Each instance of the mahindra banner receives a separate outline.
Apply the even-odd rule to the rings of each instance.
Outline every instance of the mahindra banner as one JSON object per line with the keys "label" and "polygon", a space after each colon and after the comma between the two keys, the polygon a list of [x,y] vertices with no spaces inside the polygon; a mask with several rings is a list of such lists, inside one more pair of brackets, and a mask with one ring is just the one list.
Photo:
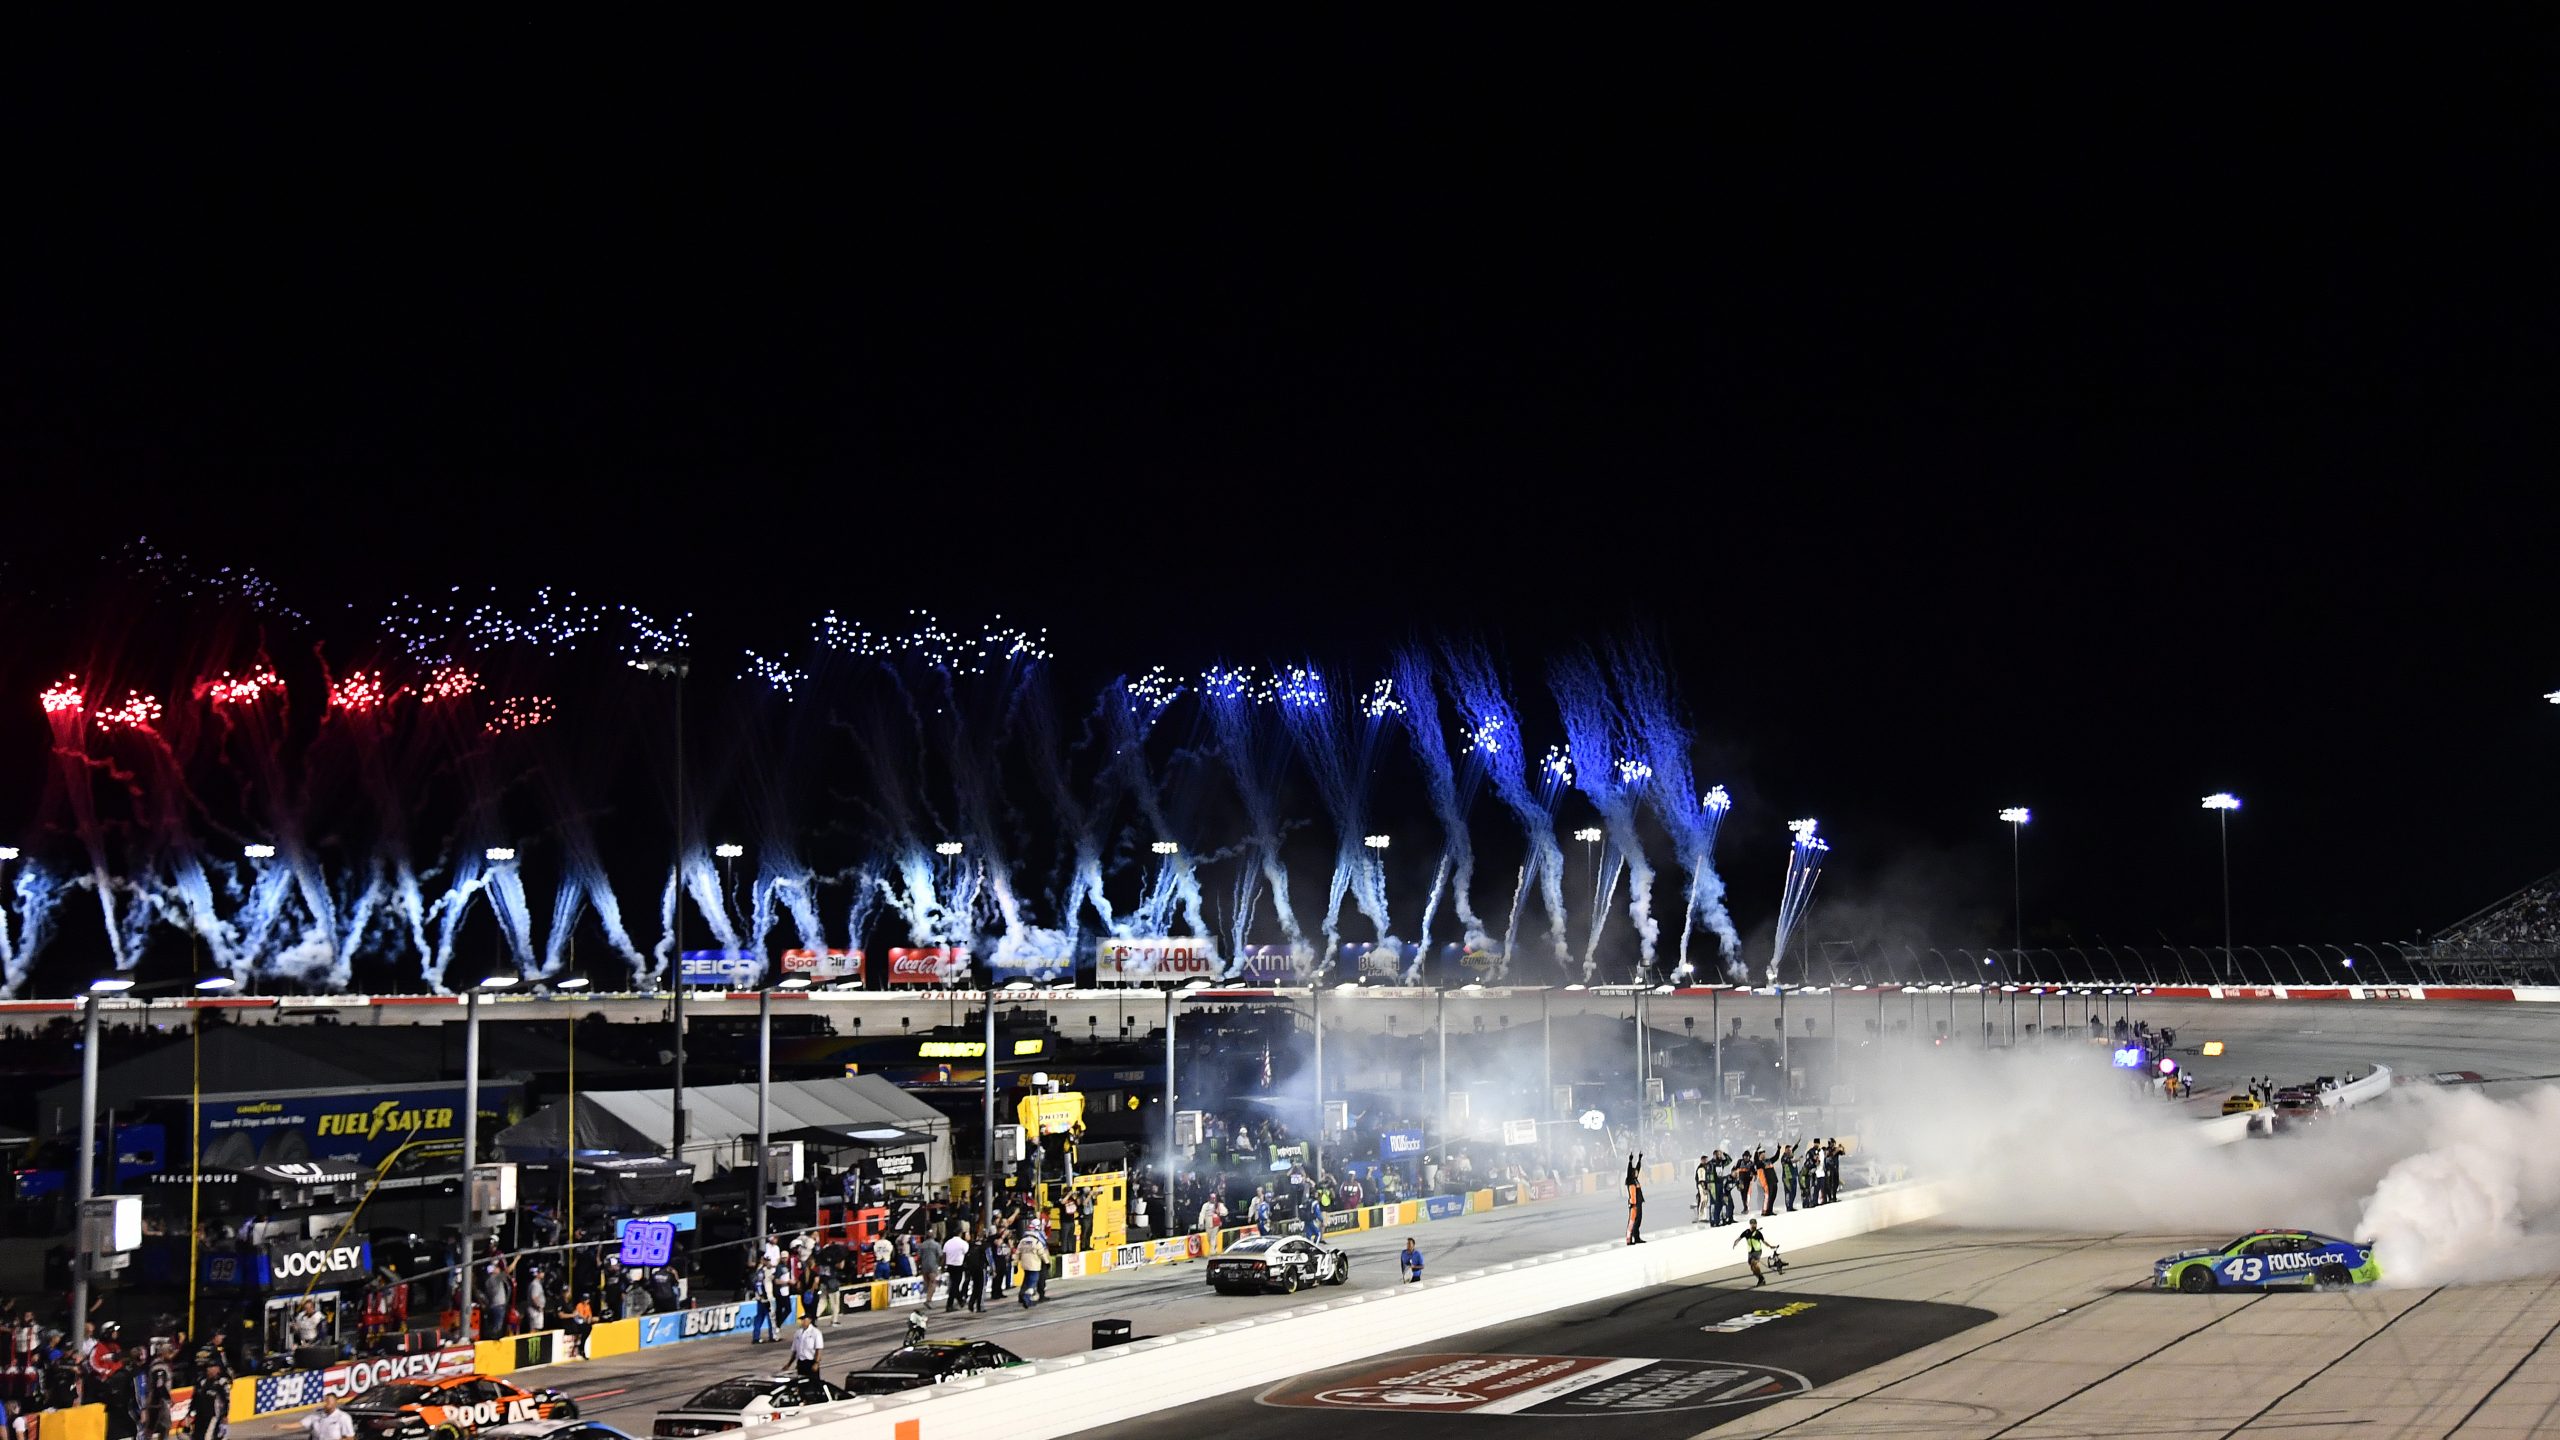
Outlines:
{"label": "mahindra banner", "polygon": [[970,952],[967,947],[937,946],[914,948],[891,948],[887,953],[888,970],[887,983],[892,986],[953,984],[965,975],[970,963]]}
{"label": "mahindra banner", "polygon": [[1215,979],[1220,975],[1222,963],[1214,940],[1193,938],[1145,937],[1105,939],[1098,944],[1096,955],[1096,983],[1137,983],[1172,980]]}
{"label": "mahindra banner", "polygon": [[794,949],[781,952],[780,969],[784,975],[802,977],[817,983],[823,983],[862,978],[865,952],[858,950],[816,950]]}

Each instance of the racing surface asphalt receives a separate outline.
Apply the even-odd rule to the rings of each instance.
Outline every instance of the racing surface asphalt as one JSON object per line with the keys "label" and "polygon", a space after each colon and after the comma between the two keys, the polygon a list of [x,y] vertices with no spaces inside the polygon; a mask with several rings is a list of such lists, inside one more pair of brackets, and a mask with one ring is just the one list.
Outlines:
{"label": "racing surface asphalt", "polygon": [[[1579,1415],[1622,1440],[1712,1433],[1725,1437],[2021,1436],[2505,1436],[2560,1435],[2560,1277],[2448,1289],[2190,1297],[2145,1289],[2156,1257],[2230,1238],[2222,1234],[2102,1235],[1966,1230],[1911,1226],[1790,1252],[1790,1273],[1757,1291],[1742,1270],[1418,1347],[1415,1355],[1490,1353],[1670,1362],[1545,1371],[1530,1397],[1505,1387],[1540,1367],[1392,1368],[1406,1391],[1490,1392],[1482,1402],[1390,1403],[1401,1424],[1501,1427],[1520,1413]],[[2473,1069],[2497,1096],[2560,1071],[2560,1005],[2435,1002],[2136,1003],[2135,1015],[2179,1029],[2177,1049],[2197,1075],[2196,1113],[2211,1114],[2223,1087],[2259,1073],[2287,1082],[2388,1064],[2404,1076]],[[1195,1263],[1053,1284],[1054,1301],[1026,1316],[1010,1299],[974,1318],[927,1311],[933,1337],[986,1337],[1035,1358],[1085,1350],[1094,1318],[1128,1318],[1144,1336],[1295,1304],[1288,1296],[1216,1298]],[[645,1437],[652,1417],[722,1377],[787,1369],[787,1349],[724,1338],[523,1373],[525,1383],[562,1387],[591,1415]],[[1330,1439],[1348,1413],[1370,1407],[1359,1393],[1378,1367],[1357,1366],[1110,1427],[1112,1436],[1190,1438],[1219,1430]],[[1623,1211],[1606,1193],[1415,1227],[1435,1273],[1543,1254],[1617,1234]],[[908,1311],[840,1318],[828,1331],[823,1371],[831,1380],[896,1345]],[[1337,1236],[1354,1255],[1353,1287],[1391,1285],[1401,1230]],[[1813,1307],[1720,1332],[1701,1328],[1804,1301]],[[1657,1234],[1682,1222],[1672,1197],[1656,1196]],[[1794,1395],[1795,1380],[1742,1369],[1754,1365],[1796,1372],[1814,1389]],[[243,1427],[254,1433],[298,1429],[292,1416]],[[1976,1020],[1976,997],[1957,995],[1955,1019]],[[2195,1055],[2206,1039],[2224,1040],[2224,1058]],[[1701,1396],[1742,1402],[1692,1410]],[[1989,1008],[2006,1036],[2005,1003]]]}
{"label": "racing surface asphalt", "polygon": [[[2149,1265],[2157,1256],[2229,1236],[2014,1234],[1914,1225],[1791,1253],[1789,1273],[1756,1290],[1745,1272],[1729,1272],[1446,1340],[1087,1433],[1125,1440],[1332,1440],[1345,1426],[1392,1413],[1399,1435],[1500,1440],[1515,1422],[1579,1417],[1586,1440],[1665,1440],[1711,1432],[1719,1439],[1906,1436],[1989,1437],[2526,1436],[2560,1433],[2560,1281],[2551,1277],[2454,1289],[2193,1296],[2148,1290]],[[1578,1370],[1570,1357],[1611,1357],[1627,1364]]]}

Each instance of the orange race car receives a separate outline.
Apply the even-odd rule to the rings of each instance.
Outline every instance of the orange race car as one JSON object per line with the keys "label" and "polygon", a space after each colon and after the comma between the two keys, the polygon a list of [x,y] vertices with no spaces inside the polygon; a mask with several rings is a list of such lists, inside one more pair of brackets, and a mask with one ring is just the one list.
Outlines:
{"label": "orange race car", "polygon": [[429,1437],[466,1435],[485,1427],[536,1420],[578,1418],[575,1401],[555,1389],[525,1390],[504,1379],[476,1373],[445,1378],[389,1382],[350,1399],[344,1406],[362,1440],[425,1440]]}

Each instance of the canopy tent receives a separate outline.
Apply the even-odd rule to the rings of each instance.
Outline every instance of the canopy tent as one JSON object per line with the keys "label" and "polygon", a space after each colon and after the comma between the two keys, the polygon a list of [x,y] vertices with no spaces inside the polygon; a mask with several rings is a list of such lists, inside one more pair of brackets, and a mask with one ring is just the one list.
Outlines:
{"label": "canopy tent", "polygon": [[[825,1080],[778,1082],[770,1087],[769,1131],[777,1139],[813,1129],[829,1132],[828,1144],[858,1143],[841,1137],[868,1131],[901,1132],[922,1137],[911,1143],[927,1153],[928,1181],[945,1181],[951,1176],[951,1122],[946,1116],[879,1076],[864,1075]],[[670,1092],[656,1088],[647,1090],[581,1091],[576,1098],[575,1150],[580,1153],[666,1153],[673,1138]],[[685,1094],[689,1133],[688,1156],[702,1177],[710,1150],[742,1157],[734,1142],[756,1134],[756,1087],[750,1083],[689,1088]],[[501,1153],[516,1159],[552,1159],[571,1147],[568,1102],[564,1100],[545,1107],[495,1137]]]}
{"label": "canopy tent", "polygon": [[[657,1155],[582,1155],[575,1161],[576,1195],[582,1211],[592,1206],[610,1210],[671,1211],[690,1207],[694,1200],[694,1177],[690,1166]],[[519,1196],[547,1203],[564,1203],[570,1192],[558,1159],[523,1164],[519,1177]]]}
{"label": "canopy tent", "polygon": [[930,1135],[893,1126],[875,1124],[851,1126],[810,1126],[772,1134],[771,1139],[777,1143],[796,1141],[815,1148],[849,1148],[867,1150],[919,1149],[929,1147],[934,1139]]}

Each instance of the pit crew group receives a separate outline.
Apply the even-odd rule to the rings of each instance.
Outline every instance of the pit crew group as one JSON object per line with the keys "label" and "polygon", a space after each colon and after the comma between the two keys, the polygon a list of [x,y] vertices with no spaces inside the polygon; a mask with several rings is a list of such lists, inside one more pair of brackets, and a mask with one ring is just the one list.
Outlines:
{"label": "pit crew group", "polygon": [[1775,1213],[1783,1197],[1786,1210],[1805,1208],[1837,1201],[1843,1148],[1835,1139],[1812,1141],[1800,1150],[1792,1141],[1776,1148],[1754,1147],[1736,1159],[1721,1149],[1700,1157],[1694,1173],[1696,1218],[1712,1225],[1729,1224],[1735,1219],[1737,1197],[1742,1210],[1749,1210],[1755,1184],[1760,1192],[1763,1216]]}

